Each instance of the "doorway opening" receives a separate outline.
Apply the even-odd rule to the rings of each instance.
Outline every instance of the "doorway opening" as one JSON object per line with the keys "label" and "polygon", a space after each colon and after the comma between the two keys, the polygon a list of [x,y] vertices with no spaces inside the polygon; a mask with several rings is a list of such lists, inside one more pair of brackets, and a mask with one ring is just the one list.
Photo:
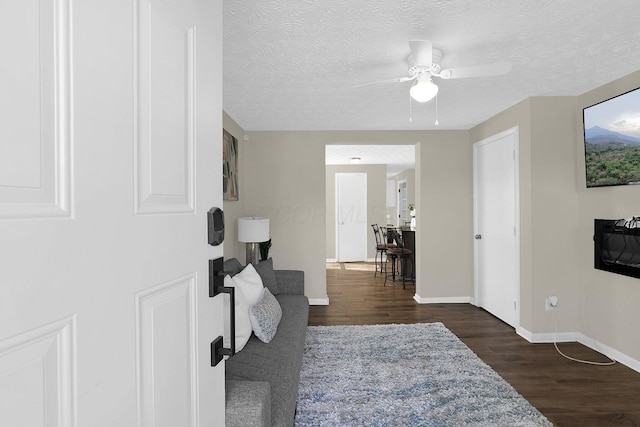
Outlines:
{"label": "doorway opening", "polygon": [[376,243],[371,224],[376,224],[382,227],[399,227],[403,225],[398,216],[398,181],[405,181],[407,216],[409,216],[408,205],[415,204],[416,183],[415,179],[416,173],[415,145],[407,144],[390,145],[386,144],[362,144],[358,145],[336,144],[325,145],[326,185],[326,262],[336,262],[338,258],[338,230],[340,224],[335,213],[337,208],[336,179],[337,174],[364,174],[366,178],[366,245],[365,261],[373,264],[376,256]]}

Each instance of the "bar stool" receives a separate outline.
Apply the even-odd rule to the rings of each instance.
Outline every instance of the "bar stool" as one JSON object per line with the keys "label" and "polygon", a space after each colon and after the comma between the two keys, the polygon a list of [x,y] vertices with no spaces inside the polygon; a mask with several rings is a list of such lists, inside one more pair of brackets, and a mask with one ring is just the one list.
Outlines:
{"label": "bar stool", "polygon": [[396,245],[392,243],[391,244],[387,243],[386,236],[386,230],[382,227],[380,227],[376,224],[372,224],[371,226],[373,230],[376,242],[376,254],[374,260],[375,270],[374,277],[377,277],[378,265],[377,258],[380,253],[380,269],[381,275],[383,272],[383,257],[386,253],[387,249],[396,247]]}
{"label": "bar stool", "polygon": [[[396,270],[396,265],[399,260],[400,262],[400,269],[399,273],[402,277],[403,289],[406,289],[406,284],[405,280],[406,272],[406,263],[412,253],[410,249],[405,248],[401,237],[396,230],[389,230],[388,232],[393,238],[397,245],[396,247],[386,249],[387,260],[391,262],[392,273],[391,274],[393,283],[395,282]],[[387,279],[389,275],[386,268],[386,262],[385,264],[385,280],[383,286],[386,286]]]}
{"label": "bar stool", "polygon": [[377,275],[378,269],[378,261],[377,263],[378,253],[380,256],[380,270],[382,274],[382,262],[383,256],[386,251],[386,245],[383,244],[380,234],[379,226],[376,224],[370,224],[373,230],[376,243],[376,253],[374,258],[374,262],[375,270],[374,277],[378,276]]}

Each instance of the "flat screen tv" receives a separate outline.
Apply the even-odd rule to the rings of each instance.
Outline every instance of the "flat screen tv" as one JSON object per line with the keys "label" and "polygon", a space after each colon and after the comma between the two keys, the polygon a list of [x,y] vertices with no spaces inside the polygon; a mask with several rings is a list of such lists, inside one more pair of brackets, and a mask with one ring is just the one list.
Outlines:
{"label": "flat screen tv", "polygon": [[588,188],[621,185],[640,184],[640,87],[583,109],[583,121],[585,156],[586,184]]}

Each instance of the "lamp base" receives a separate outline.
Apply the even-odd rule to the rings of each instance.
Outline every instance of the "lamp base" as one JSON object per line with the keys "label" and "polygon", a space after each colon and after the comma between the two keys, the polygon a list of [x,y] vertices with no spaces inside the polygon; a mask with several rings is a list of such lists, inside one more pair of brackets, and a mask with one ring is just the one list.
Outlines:
{"label": "lamp base", "polygon": [[259,243],[246,243],[246,264],[252,263],[255,267],[260,261],[260,252]]}

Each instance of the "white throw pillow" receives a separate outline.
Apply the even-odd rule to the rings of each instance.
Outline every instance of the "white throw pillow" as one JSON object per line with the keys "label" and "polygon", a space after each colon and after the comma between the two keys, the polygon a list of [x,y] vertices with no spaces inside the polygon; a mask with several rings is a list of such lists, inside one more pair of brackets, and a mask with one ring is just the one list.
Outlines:
{"label": "white throw pillow", "polygon": [[[224,287],[235,287],[235,342],[236,347],[234,351],[238,352],[242,350],[251,336],[252,332],[252,327],[249,314],[249,305],[241,288],[235,285],[233,278],[230,276],[225,276],[224,281]],[[226,314],[224,319],[229,319],[229,314]],[[227,331],[229,326],[227,324]],[[228,323],[228,320],[224,321]]]}
{"label": "white throw pillow", "polygon": [[266,343],[270,342],[276,334],[279,323],[282,317],[282,310],[276,298],[271,293],[265,286],[260,301],[249,309],[250,318],[254,333],[260,340]]}
{"label": "white throw pillow", "polygon": [[260,300],[264,286],[261,278],[252,264],[248,264],[242,271],[233,277],[234,286],[239,287],[243,292],[249,307],[253,306]]}

